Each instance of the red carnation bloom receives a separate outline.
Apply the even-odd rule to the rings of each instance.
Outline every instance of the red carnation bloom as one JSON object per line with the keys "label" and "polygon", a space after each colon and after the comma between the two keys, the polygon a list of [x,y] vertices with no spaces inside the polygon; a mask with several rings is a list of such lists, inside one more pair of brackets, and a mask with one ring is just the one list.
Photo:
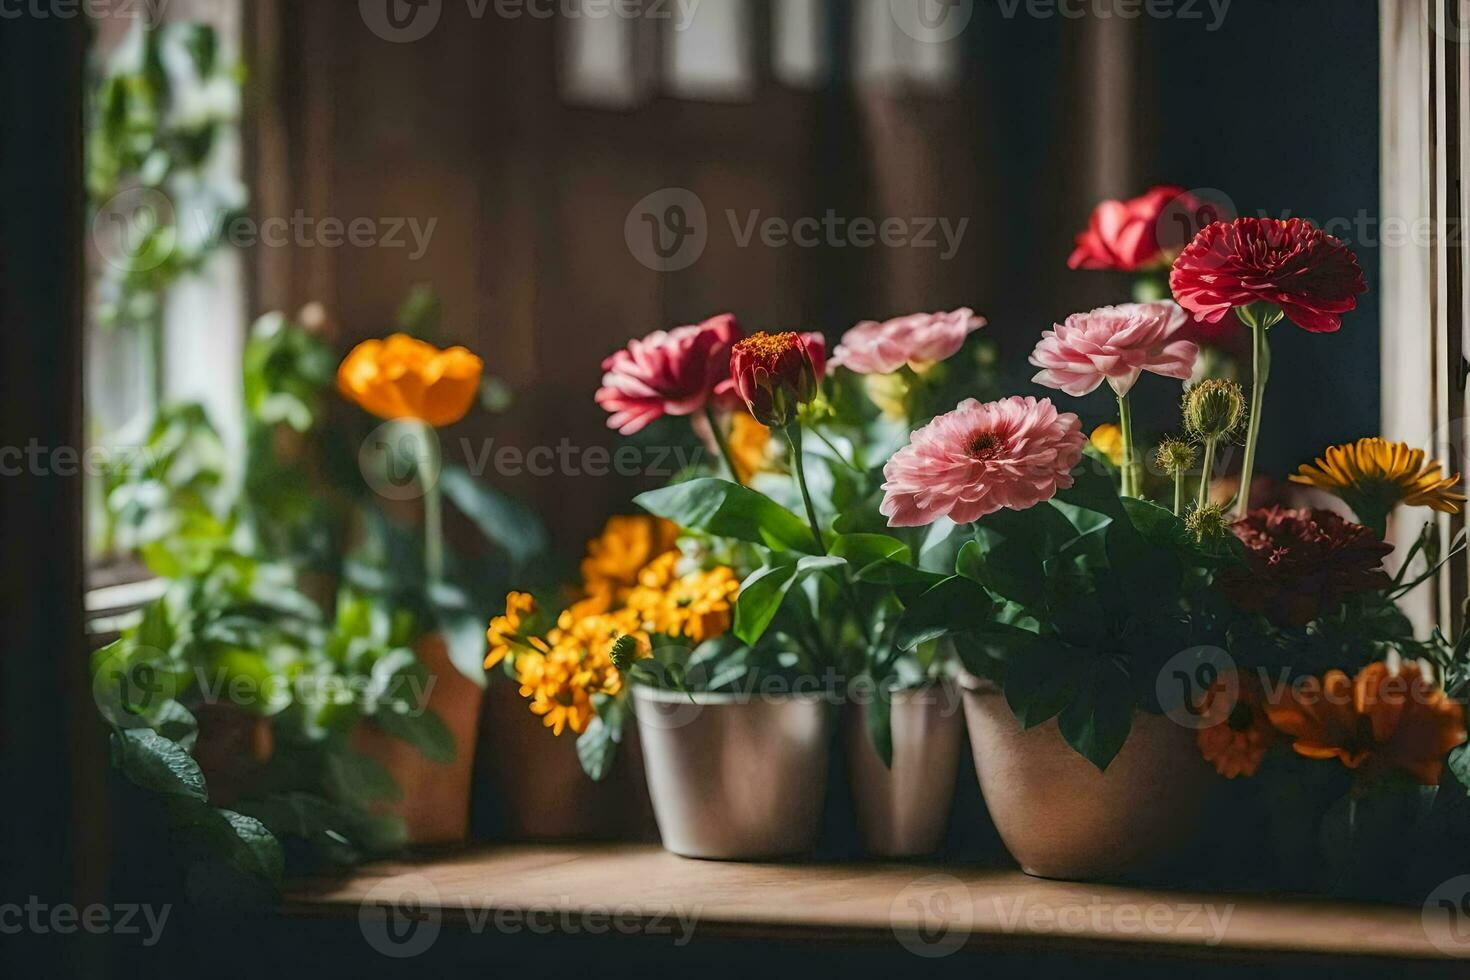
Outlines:
{"label": "red carnation bloom", "polygon": [[603,384],[595,396],[597,403],[611,414],[607,425],[626,435],[632,435],[663,415],[686,416],[702,409],[728,377],[730,347],[742,336],[734,316],[725,314],[692,326],[683,326],[667,332],[657,331],[635,341],[605,360]]}
{"label": "red carnation bloom", "polygon": [[771,428],[783,427],[791,421],[799,405],[809,402],[815,397],[825,363],[825,341],[820,345],[815,353],[804,336],[793,332],[774,334],[760,332],[734,345],[730,360],[731,379],[735,390],[757,420]]}
{"label": "red carnation bloom", "polygon": [[1358,295],[1368,290],[1356,257],[1345,244],[1302,219],[1241,218],[1229,223],[1217,222],[1202,230],[1175,261],[1169,281],[1177,302],[1202,320],[1217,323],[1233,308],[1259,302],[1275,304],[1297,325],[1311,332],[1335,332],[1341,327],[1341,315],[1356,309]]}
{"label": "red carnation bloom", "polygon": [[1245,564],[1224,571],[1217,582],[1231,603],[1245,612],[1263,615],[1280,627],[1301,627],[1338,607],[1348,595],[1384,588],[1392,583],[1381,562],[1393,549],[1365,527],[1350,522],[1330,511],[1314,509],[1294,510],[1274,507],[1252,511],[1232,528],[1249,552]]}
{"label": "red carnation bloom", "polygon": [[[1106,200],[1098,204],[1091,215],[1088,228],[1076,236],[1075,249],[1067,261],[1071,269],[1137,271],[1151,267],[1165,268],[1184,243],[1182,235],[1173,243],[1160,241],[1160,224],[1166,210],[1177,201],[1179,215],[1194,215],[1201,210],[1201,203],[1181,187],[1161,184],[1140,196],[1126,201]],[[1178,230],[1165,228],[1166,232]]]}

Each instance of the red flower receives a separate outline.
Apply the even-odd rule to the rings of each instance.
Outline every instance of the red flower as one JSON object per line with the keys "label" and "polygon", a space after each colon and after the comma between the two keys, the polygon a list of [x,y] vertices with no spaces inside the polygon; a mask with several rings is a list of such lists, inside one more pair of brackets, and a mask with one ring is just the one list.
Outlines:
{"label": "red flower", "polygon": [[1274,507],[1252,511],[1232,528],[1249,552],[1244,565],[1223,571],[1217,583],[1230,601],[1243,611],[1263,615],[1280,627],[1301,627],[1336,608],[1348,595],[1387,587],[1392,582],[1382,567],[1383,558],[1393,549],[1368,529],[1327,510],[1292,510]]}
{"label": "red flower", "polygon": [[1091,216],[1088,228],[1076,236],[1076,246],[1067,263],[1073,269],[1114,270],[1133,272],[1150,267],[1166,267],[1182,245],[1182,240],[1172,245],[1160,241],[1160,224],[1166,210],[1177,201],[1179,215],[1192,216],[1201,210],[1201,203],[1181,187],[1162,184],[1129,201],[1106,200],[1097,205]]}
{"label": "red flower", "polygon": [[742,334],[733,315],[725,314],[696,325],[651,333],[604,360],[602,386],[595,396],[597,403],[611,414],[607,425],[626,435],[634,434],[664,415],[687,416],[703,408],[722,383],[728,380],[729,351]]}
{"label": "red flower", "polygon": [[1217,222],[1202,230],[1175,261],[1169,282],[1178,303],[1207,322],[1219,322],[1231,308],[1261,302],[1278,305],[1295,324],[1311,332],[1335,332],[1341,327],[1341,315],[1356,308],[1358,295],[1368,290],[1355,254],[1342,242],[1301,219],[1242,218],[1230,223]]}
{"label": "red flower", "polygon": [[791,332],[775,334],[760,332],[734,345],[730,360],[731,379],[735,390],[757,420],[771,428],[783,427],[794,417],[797,406],[811,401],[816,395],[820,378],[825,368],[825,341],[818,345],[808,343],[806,336]]}

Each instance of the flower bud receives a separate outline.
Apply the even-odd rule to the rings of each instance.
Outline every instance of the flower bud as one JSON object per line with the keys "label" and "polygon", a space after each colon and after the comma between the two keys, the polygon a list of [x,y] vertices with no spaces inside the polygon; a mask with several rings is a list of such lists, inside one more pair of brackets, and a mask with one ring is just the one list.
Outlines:
{"label": "flower bud", "polygon": [[819,372],[807,343],[798,333],[790,332],[775,334],[760,332],[736,344],[731,353],[731,374],[735,389],[756,419],[770,428],[784,427],[794,419],[799,406],[812,400],[818,392]]}
{"label": "flower bud", "polygon": [[1224,507],[1218,504],[1209,503],[1192,511],[1185,520],[1186,529],[1202,544],[1211,544],[1220,542],[1226,539],[1230,533],[1230,523]]}
{"label": "flower bud", "polygon": [[1156,451],[1155,461],[1160,470],[1170,475],[1175,475],[1189,471],[1194,467],[1197,457],[1195,447],[1191,444],[1180,439],[1168,438],[1161,442]]}
{"label": "flower bud", "polygon": [[1225,379],[1208,379],[1191,388],[1185,395],[1183,411],[1185,423],[1191,435],[1198,440],[1210,442],[1230,437],[1242,424],[1246,415],[1246,403],[1243,390],[1237,382]]}
{"label": "flower bud", "polygon": [[626,673],[638,658],[638,643],[636,637],[629,635],[623,635],[616,640],[611,648],[610,655],[614,667],[621,673]]}

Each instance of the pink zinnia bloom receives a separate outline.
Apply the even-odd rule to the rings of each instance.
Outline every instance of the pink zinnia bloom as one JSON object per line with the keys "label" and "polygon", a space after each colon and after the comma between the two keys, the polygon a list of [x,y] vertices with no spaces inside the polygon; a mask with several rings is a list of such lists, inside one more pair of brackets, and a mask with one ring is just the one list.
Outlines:
{"label": "pink zinnia bloom", "polygon": [[696,325],[654,332],[605,359],[602,386],[595,396],[597,403],[611,414],[607,424],[625,435],[632,435],[664,415],[686,416],[701,410],[715,393],[716,388],[729,379],[730,350],[742,334],[733,315],[725,314]]}
{"label": "pink zinnia bloom", "polygon": [[1118,396],[1126,395],[1144,371],[1179,379],[1189,379],[1198,355],[1198,345],[1175,336],[1190,322],[1187,313],[1178,305],[1169,301],[1145,304],[1125,304],[1073,315],[1046,333],[1031,356],[1030,363],[1042,369],[1032,381],[1077,396],[1089,394],[1107,380]]}
{"label": "pink zinnia bloom", "polygon": [[1049,399],[1015,396],[983,404],[971,398],[913,433],[909,444],[897,452],[885,466],[884,500],[879,508],[891,527],[925,526],[945,516],[962,525],[1004,508],[1024,510],[1053,497],[1058,490],[1073,486],[1071,472],[1080,460],[1087,440],[1077,415],[1058,412]]}
{"label": "pink zinnia bloom", "polygon": [[880,323],[872,321],[861,322],[847,332],[834,352],[832,363],[860,374],[886,374],[896,371],[905,364],[917,371],[949,358],[959,350],[970,333],[985,326],[987,321],[966,307],[949,313],[915,314]]}
{"label": "pink zinnia bloom", "polygon": [[1160,185],[1137,197],[1126,201],[1106,200],[1097,205],[1091,216],[1088,228],[1076,236],[1076,246],[1067,263],[1073,269],[1116,270],[1132,272],[1150,268],[1166,268],[1186,242],[1160,241],[1160,232],[1164,231],[1166,239],[1177,233],[1170,223],[1163,220],[1167,210],[1172,216],[1193,216],[1205,209],[1203,203],[1183,188],[1171,185]]}

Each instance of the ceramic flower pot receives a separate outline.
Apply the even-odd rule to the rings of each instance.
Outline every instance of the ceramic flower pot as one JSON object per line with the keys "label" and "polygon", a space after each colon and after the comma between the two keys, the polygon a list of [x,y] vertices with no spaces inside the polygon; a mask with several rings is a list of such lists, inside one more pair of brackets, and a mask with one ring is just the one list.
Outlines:
{"label": "ceramic flower pot", "polygon": [[576,735],[570,732],[556,737],[531,710],[513,681],[493,676],[485,696],[473,811],[473,829],[476,837],[525,841],[607,840],[616,839],[657,840],[635,731],[629,725],[612,768],[604,780],[597,783],[585,774],[577,754]]}
{"label": "ceramic flower pot", "polygon": [[1176,856],[1199,829],[1208,796],[1219,778],[1198,753],[1193,731],[1161,716],[1138,713],[1127,741],[1104,773],[1066,744],[1055,719],[1023,731],[996,685],[968,676],[964,681],[964,704],[977,773],[989,812],[1004,843],[1025,872],[1039,877],[1087,880],[1147,871]]}
{"label": "ceramic flower pot", "polygon": [[844,732],[857,824],[865,847],[872,855],[895,858],[925,855],[939,850],[944,840],[954,794],[965,720],[958,690],[952,684],[942,683],[918,689],[895,692],[891,698],[892,766],[885,766],[874,746],[867,727],[867,706],[849,702],[844,711]]}
{"label": "ceramic flower pot", "polygon": [[446,765],[432,762],[406,741],[388,735],[370,722],[359,726],[353,737],[353,748],[384,766],[401,789],[402,800],[381,807],[381,812],[401,816],[406,826],[406,844],[419,845],[461,843],[467,838],[471,781],[481,703],[481,689],[457,670],[449,658],[448,647],[442,634],[426,634],[413,647],[433,680],[426,706],[437,714],[453,735],[456,757]]}
{"label": "ceramic flower pot", "polygon": [[831,705],[819,695],[682,694],[638,686],[632,690],[650,795],[663,846],[684,857],[731,860],[789,857],[810,853],[818,844],[823,816],[831,725]]}

